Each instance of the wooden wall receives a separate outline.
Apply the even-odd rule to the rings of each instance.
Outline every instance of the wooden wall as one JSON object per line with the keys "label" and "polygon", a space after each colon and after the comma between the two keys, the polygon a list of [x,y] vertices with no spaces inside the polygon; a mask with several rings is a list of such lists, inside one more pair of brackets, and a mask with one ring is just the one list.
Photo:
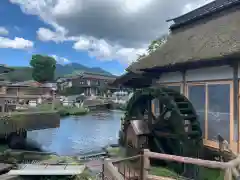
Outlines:
{"label": "wooden wall", "polygon": [[[233,76],[234,78],[233,68],[230,66],[222,66],[218,67],[214,67],[191,70],[184,71],[186,73],[178,72],[162,74],[158,81],[157,80],[157,85],[163,85],[171,87],[176,89],[178,87],[181,93],[183,93],[192,103],[196,110],[199,115],[199,120],[201,124],[204,135],[204,144],[208,146],[218,148],[217,135],[220,134],[229,142],[231,147],[235,152],[239,151],[239,141],[236,139],[239,139],[239,121],[238,116],[234,119],[234,96],[234,85]],[[238,69],[238,76],[240,79],[240,65]]]}

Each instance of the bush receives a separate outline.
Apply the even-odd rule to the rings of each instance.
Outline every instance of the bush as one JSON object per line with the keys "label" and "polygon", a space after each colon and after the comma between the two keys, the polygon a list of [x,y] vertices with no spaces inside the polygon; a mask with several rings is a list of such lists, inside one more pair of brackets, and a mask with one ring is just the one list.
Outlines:
{"label": "bush", "polygon": [[[81,107],[80,108],[76,107],[65,107],[61,105],[60,106],[59,104],[55,106],[55,110],[59,112],[60,116],[78,115],[84,115],[88,113],[89,111],[88,109]],[[44,110],[46,111],[52,109],[52,105],[50,104],[42,104],[38,106],[38,109],[42,111]]]}

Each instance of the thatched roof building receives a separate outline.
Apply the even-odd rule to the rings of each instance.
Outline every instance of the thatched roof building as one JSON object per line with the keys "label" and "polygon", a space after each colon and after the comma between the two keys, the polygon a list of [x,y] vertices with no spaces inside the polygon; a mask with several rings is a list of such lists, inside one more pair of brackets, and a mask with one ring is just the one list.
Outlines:
{"label": "thatched roof building", "polygon": [[240,0],[217,0],[191,12],[172,20],[176,23],[170,26],[171,34],[167,41],[160,49],[130,66],[127,70],[132,72],[152,70],[156,69],[164,71],[176,71],[177,69],[188,68],[197,68],[202,65],[212,63],[226,63],[240,57],[240,31],[239,33],[240,25]]}
{"label": "thatched roof building", "polygon": [[[240,115],[239,111],[240,99],[239,100],[240,92],[240,0],[215,0],[215,1],[177,18],[171,19],[174,23],[170,28],[171,33],[166,43],[157,50],[151,54],[128,67],[128,74],[140,74],[144,77],[147,77],[154,82],[147,85],[156,87],[162,86],[176,89],[191,101],[194,108],[198,114],[198,119],[200,123],[203,134],[203,139],[204,145],[213,148],[219,148],[217,136],[220,135],[229,142],[231,150],[238,153],[240,152]],[[148,82],[143,79],[135,79],[137,83],[125,77],[121,77],[129,82],[120,82],[127,85],[130,81],[132,85],[142,82]],[[152,100],[152,105],[151,110],[158,113],[159,105],[159,101]]]}

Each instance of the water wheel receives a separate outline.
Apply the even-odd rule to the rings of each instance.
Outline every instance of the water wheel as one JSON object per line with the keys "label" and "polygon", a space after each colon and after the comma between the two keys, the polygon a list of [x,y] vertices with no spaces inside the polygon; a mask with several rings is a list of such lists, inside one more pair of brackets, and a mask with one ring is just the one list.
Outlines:
{"label": "water wheel", "polygon": [[[130,120],[136,119],[140,119],[147,122],[150,133],[148,139],[148,147],[151,151],[168,154],[191,157],[198,157],[203,144],[202,141],[202,133],[196,112],[193,107],[190,101],[184,96],[178,92],[164,87],[162,88],[154,89],[152,88],[140,90],[137,90],[129,101],[127,106],[122,133],[124,134],[124,131],[129,124]],[[182,164],[169,162],[164,162],[168,166],[178,172],[186,176],[190,177],[194,176],[193,173],[196,173],[196,170],[193,171],[193,166],[187,166]],[[159,112],[157,115],[152,112],[151,107],[151,103],[153,99],[157,99],[159,103]]]}

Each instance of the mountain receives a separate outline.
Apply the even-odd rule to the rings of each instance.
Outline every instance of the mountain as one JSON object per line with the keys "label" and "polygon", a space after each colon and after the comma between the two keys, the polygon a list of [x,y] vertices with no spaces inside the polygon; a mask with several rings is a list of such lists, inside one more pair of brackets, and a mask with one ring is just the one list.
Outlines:
{"label": "mountain", "polygon": [[[104,70],[98,67],[92,67],[94,68],[87,67],[83,65],[76,63],[72,63],[64,65],[58,64],[56,66],[55,76],[56,78],[61,77],[72,74],[76,74],[76,72],[83,71],[95,73],[105,74],[108,75],[112,75],[111,73]],[[32,80],[32,71],[31,67],[10,67],[14,69],[14,71],[6,74],[0,75],[0,79],[2,79],[13,82],[22,81]]]}
{"label": "mountain", "polygon": [[32,71],[31,67],[10,67],[14,69],[15,70],[6,74],[0,75],[0,81],[3,80],[5,80],[13,82],[22,81],[30,80],[32,79],[31,75],[32,77]]}
{"label": "mountain", "polygon": [[97,73],[109,75],[113,75],[112,74],[98,67],[96,67],[90,68],[80,64],[76,63],[72,63],[64,65],[58,64],[56,66],[56,77],[60,77],[70,74],[74,74],[74,72],[79,71],[83,71]]}

